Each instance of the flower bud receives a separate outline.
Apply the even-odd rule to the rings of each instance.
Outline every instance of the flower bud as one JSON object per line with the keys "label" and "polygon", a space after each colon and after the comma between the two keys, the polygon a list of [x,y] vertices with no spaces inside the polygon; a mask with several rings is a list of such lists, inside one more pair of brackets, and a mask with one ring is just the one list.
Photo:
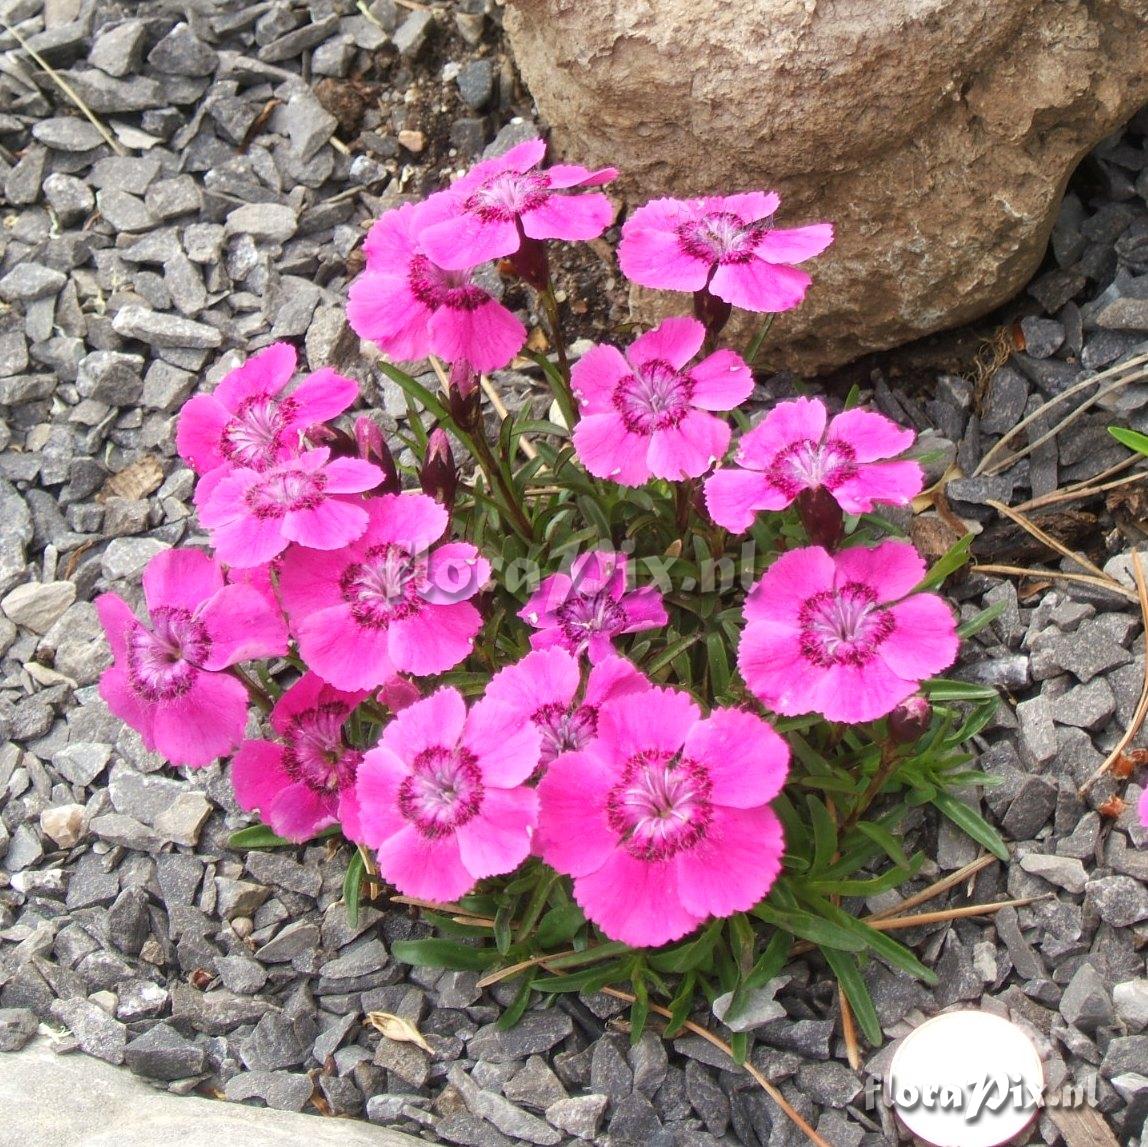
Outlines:
{"label": "flower bud", "polygon": [[378,701],[389,709],[395,714],[421,698],[422,694],[414,682],[401,676],[396,675],[379,689],[377,695]]}
{"label": "flower bud", "polygon": [[550,278],[547,250],[544,242],[520,233],[520,246],[507,260],[516,275],[525,282],[540,292],[546,290]]}
{"label": "flower bud", "polygon": [[708,340],[715,340],[728,322],[732,312],[732,304],[714,295],[706,287],[694,292],[694,316],[705,325]]}
{"label": "flower bud", "polygon": [[384,479],[371,493],[377,494],[399,493],[401,486],[397,466],[378,425],[367,416],[361,416],[355,422],[354,435],[358,456],[376,465],[383,471]]}
{"label": "flower bud", "polygon": [[470,432],[479,428],[481,420],[481,392],[479,375],[467,360],[461,358],[452,363],[449,377],[448,396],[448,408],[455,423],[461,430]]}
{"label": "flower bud", "polygon": [[445,432],[440,428],[433,431],[429,437],[427,451],[419,476],[422,490],[448,509],[453,506],[457,485],[457,472],[449,441]]}
{"label": "flower bud", "polygon": [[840,542],[844,533],[844,512],[828,489],[820,485],[812,489],[803,490],[797,499],[796,504],[801,520],[811,544],[833,550]]}
{"label": "flower bud", "polygon": [[908,744],[916,741],[926,733],[930,726],[932,718],[932,706],[926,698],[918,695],[909,698],[899,704],[888,716],[888,732],[890,740],[898,744]]}

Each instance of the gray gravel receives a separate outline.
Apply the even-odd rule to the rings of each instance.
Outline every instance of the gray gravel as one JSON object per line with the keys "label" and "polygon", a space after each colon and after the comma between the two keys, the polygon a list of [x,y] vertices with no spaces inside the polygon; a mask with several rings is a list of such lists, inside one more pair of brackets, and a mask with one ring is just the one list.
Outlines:
{"label": "gray gravel", "polygon": [[[109,659],[90,600],[108,588],[139,601],[139,574],[153,554],[197,537],[188,504],[193,480],[172,449],[174,415],[204,379],[212,384],[246,352],[287,337],[310,363],[356,373],[389,431],[404,402],[359,359],[341,314],[349,263],[369,221],[390,205],[433,188],[480,153],[536,133],[499,36],[499,8],[482,0],[444,0],[416,9],[387,0],[257,4],[0,0],[0,15],[62,72],[117,138],[119,156],[6,35],[0,36],[0,180],[8,211],[0,239],[0,793],[0,1052],[19,1049],[43,1022],[67,1031],[59,1044],[119,1064],[178,1093],[212,1087],[234,1102],[349,1115],[449,1143],[792,1144],[802,1140],[768,1098],[703,1040],[624,1039],[620,1003],[597,994],[536,1005],[508,1032],[495,1025],[516,986],[479,991],[474,973],[413,970],[390,959],[390,944],[426,931],[408,915],[365,908],[353,929],[338,902],[345,858],[317,845],[286,853],[230,852],[228,834],[245,823],[218,768],[174,772],[108,713],[94,686]],[[1101,1109],[1122,1142],[1140,1142],[1148,1109],[1148,983],[1143,952],[1148,932],[1148,842],[1129,811],[1112,816],[1110,797],[1136,802],[1145,773],[1076,793],[1130,721],[1144,675],[1139,616],[1127,600],[1076,582],[1019,598],[1015,585],[972,573],[954,589],[964,620],[999,602],[1004,614],[967,644],[958,675],[1001,688],[1007,703],[975,742],[978,766],[1000,783],[968,796],[1015,848],[1013,864],[991,866],[948,902],[1039,896],[1030,906],[901,935],[942,977],[933,991],[874,962],[864,971],[886,1034],[894,1039],[945,1007],[979,1005],[1010,1015],[1035,1035],[1052,1081],[1094,1082]],[[1018,326],[1025,347],[982,382],[936,374],[928,396],[892,390],[879,368],[871,380],[877,404],[928,435],[929,448],[967,474],[948,483],[951,508],[992,546],[996,498],[1015,503],[1094,476],[1126,456],[1104,431],[1115,420],[1148,432],[1148,384],[1126,388],[1000,477],[970,476],[991,444],[1043,401],[1096,371],[1148,350],[1148,118],[1143,115],[1089,158],[1089,178],[1073,184]],[[742,1017],[753,1061],[832,1144],[878,1145],[896,1138],[887,1113],[863,1109],[860,1078],[845,1066],[834,993],[823,966],[795,961]],[[915,888],[975,856],[965,838],[919,811],[905,827],[906,844],[929,854]],[[1130,584],[1126,552],[1136,534],[1122,510],[1104,521],[1107,568]],[[386,1040],[362,1021],[367,1011],[389,1011],[417,1025],[431,1050]],[[513,402],[530,392],[530,380],[508,371],[500,384]],[[790,394],[793,380],[779,375],[762,384],[761,398]],[[880,1073],[889,1046],[871,1054],[865,1070]],[[1051,1145],[1062,1140],[1045,1117],[1038,1132]],[[851,911],[895,904],[893,893]],[[617,285],[597,272],[603,298]]]}

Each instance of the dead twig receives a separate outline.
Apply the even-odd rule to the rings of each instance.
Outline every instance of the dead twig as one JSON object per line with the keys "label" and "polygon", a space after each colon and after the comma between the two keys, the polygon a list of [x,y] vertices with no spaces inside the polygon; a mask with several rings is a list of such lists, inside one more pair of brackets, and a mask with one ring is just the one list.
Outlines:
{"label": "dead twig", "polygon": [[1102,582],[1115,586],[1119,584],[1088,558],[1077,553],[1039,527],[1029,519],[1014,509],[996,500],[990,499],[986,503],[1019,526],[1043,544],[1087,570]]}
{"label": "dead twig", "polygon": [[1058,490],[1012,507],[1019,512],[1029,511],[1051,505],[1093,496],[1114,488],[1142,480],[1148,476],[1148,472],[1140,471],[1111,482],[1105,480],[1133,466],[1142,461],[1142,456],[1136,454],[1109,468],[1092,478],[1069,485],[1062,490]]}
{"label": "dead twig", "polygon": [[978,573],[1023,577],[1034,579],[1065,580],[1093,586],[1123,596],[1129,600],[1136,600],[1136,595],[1125,587],[1106,578],[1102,579],[1090,575],[1074,574],[1065,572],[990,563],[988,564],[975,564],[973,568]]}

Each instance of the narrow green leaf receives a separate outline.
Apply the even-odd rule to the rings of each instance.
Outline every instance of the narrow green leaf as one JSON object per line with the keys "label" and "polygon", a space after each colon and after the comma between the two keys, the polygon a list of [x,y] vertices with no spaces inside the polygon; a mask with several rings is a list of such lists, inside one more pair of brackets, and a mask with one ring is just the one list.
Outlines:
{"label": "narrow green leaf", "polygon": [[475,948],[445,940],[432,938],[412,941],[395,941],[390,948],[395,960],[417,966],[437,967],[452,970],[484,971],[497,962],[499,955],[496,948]]}
{"label": "narrow green leaf", "polygon": [[970,559],[973,534],[966,534],[953,545],[929,570],[924,578],[915,588],[915,592],[938,588],[946,578],[966,564]]}
{"label": "narrow green leaf", "polygon": [[526,971],[524,978],[512,1003],[505,1009],[496,1022],[497,1029],[504,1031],[514,1027],[521,1018],[529,1004],[533,993],[533,983],[537,970],[532,968]]}
{"label": "narrow green leaf", "polygon": [[676,994],[671,1001],[668,1009],[671,1013],[664,1030],[663,1037],[667,1039],[674,1038],[681,1030],[689,1015],[692,1008],[697,976],[697,972],[691,971],[684,976]]}
{"label": "narrow green leaf", "polygon": [[982,702],[997,699],[999,695],[994,687],[939,678],[930,678],[921,683],[922,690],[932,702],[951,702],[955,701]]}
{"label": "narrow green leaf", "polygon": [[909,862],[900,843],[887,828],[876,822],[862,820],[855,826],[856,830],[879,846],[899,868],[906,872],[909,868]]}
{"label": "narrow green leaf", "polygon": [[649,1003],[647,986],[642,975],[638,974],[632,979],[632,986],[635,999],[630,1011],[630,1021],[631,1025],[630,1040],[632,1045],[636,1045],[640,1040],[645,1029],[649,1014]]}
{"label": "narrow green leaf", "polygon": [[563,969],[573,967],[579,967],[583,965],[633,953],[633,949],[623,943],[610,941],[606,943],[596,945],[583,951],[556,957],[547,960],[548,967]]}
{"label": "narrow green leaf", "polygon": [[1009,860],[1009,853],[1006,845],[998,833],[975,809],[947,793],[937,792],[931,799],[931,803],[959,828],[1004,862]]}
{"label": "narrow green leaf", "polygon": [[865,982],[860,972],[856,958],[851,954],[830,948],[821,950],[845,994],[864,1036],[871,1046],[878,1047],[884,1041],[878,1015]]}
{"label": "narrow green leaf", "polygon": [[866,946],[865,938],[830,921],[807,912],[799,911],[790,912],[774,908],[767,904],[762,904],[753,909],[753,914],[762,920],[799,938],[807,940],[817,945],[838,948],[845,951],[862,951]]}
{"label": "narrow green leaf", "polygon": [[414,398],[439,421],[451,422],[448,410],[434,395],[410,375],[392,364],[380,359],[377,363],[379,369],[408,395]]}
{"label": "narrow green leaf", "polygon": [[723,920],[713,920],[698,938],[683,944],[652,954],[649,959],[650,965],[660,972],[680,974],[702,968],[709,961],[716,943],[721,933]]}
{"label": "narrow green leaf", "polygon": [[513,939],[511,927],[518,901],[518,897],[513,897],[499,905],[494,918],[494,934],[496,946],[500,955],[505,957],[510,948]]}
{"label": "narrow green leaf", "polygon": [[585,923],[585,917],[580,907],[572,902],[552,908],[544,914],[539,924],[534,938],[539,947],[545,950],[564,944],[574,937]]}
{"label": "narrow green leaf", "polygon": [[822,801],[814,794],[807,794],[806,800],[814,836],[814,852],[812,867],[814,871],[819,871],[827,867],[832,861],[837,849],[837,829],[833,818]]}
{"label": "narrow green leaf", "polygon": [[1003,614],[1009,603],[1002,600],[983,610],[970,620],[959,627],[957,631],[959,636],[963,639],[967,639],[975,635],[983,630],[994,621]]}
{"label": "narrow green leaf", "polygon": [[[270,827],[262,824],[256,824],[236,831],[229,838],[229,847],[239,849],[260,849],[282,847],[300,848],[302,844],[278,836]],[[337,826],[332,826],[312,836],[311,841],[324,840],[339,834],[342,830]]]}
{"label": "narrow green leaf", "polygon": [[345,875],[343,884],[342,895],[349,925],[352,929],[357,927],[362,890],[365,874],[365,866],[362,854],[357,848],[351,855]]}
{"label": "narrow green leaf", "polygon": [[578,991],[595,991],[610,983],[626,979],[629,960],[615,959],[602,964],[573,973],[558,976],[540,977],[536,979],[533,986],[539,992],[552,993]]}
{"label": "narrow green leaf", "polygon": [[1148,436],[1130,429],[1119,427],[1108,427],[1109,432],[1118,442],[1143,455],[1148,455]]}
{"label": "narrow green leaf", "polygon": [[748,1033],[743,1031],[732,1033],[729,1041],[733,1060],[736,1065],[743,1066],[747,1057],[748,1051]]}

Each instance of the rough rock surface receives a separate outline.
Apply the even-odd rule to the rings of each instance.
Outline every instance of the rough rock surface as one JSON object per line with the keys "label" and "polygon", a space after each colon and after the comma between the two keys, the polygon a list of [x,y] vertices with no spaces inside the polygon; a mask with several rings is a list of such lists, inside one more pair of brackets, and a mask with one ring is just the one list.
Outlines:
{"label": "rough rock surface", "polygon": [[[814,286],[803,307],[773,325],[771,363],[792,368],[821,369],[978,317],[1013,295],[1033,273],[1043,256],[1067,177],[1090,147],[1134,113],[1148,98],[1148,29],[1141,0],[1016,0],[987,6],[980,0],[821,0],[755,0],[747,5],[665,0],[657,4],[612,0],[511,0],[505,22],[520,70],[560,146],[577,163],[615,166],[625,173],[620,188],[635,201],[775,186],[782,193],[781,226],[827,219],[837,223],[838,242],[817,263]],[[640,309],[656,313],[660,302],[643,291],[636,296]]]}

